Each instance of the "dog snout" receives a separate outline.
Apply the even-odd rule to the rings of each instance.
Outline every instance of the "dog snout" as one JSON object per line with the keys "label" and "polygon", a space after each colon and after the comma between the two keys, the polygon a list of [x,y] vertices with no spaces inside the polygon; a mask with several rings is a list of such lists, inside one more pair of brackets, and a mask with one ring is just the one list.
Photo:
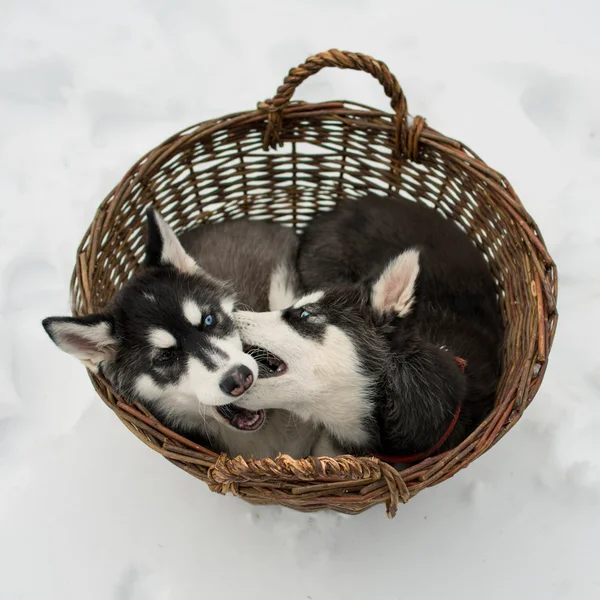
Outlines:
{"label": "dog snout", "polygon": [[265,312],[261,313],[249,311],[238,311],[234,313],[234,320],[237,327],[241,332],[243,338],[245,332],[250,332],[258,327],[262,328],[267,324],[272,322],[279,317],[280,312],[278,311]]}
{"label": "dog snout", "polygon": [[250,369],[244,365],[238,365],[225,374],[220,383],[220,389],[226,394],[236,397],[241,395],[253,385],[254,381],[254,376]]}

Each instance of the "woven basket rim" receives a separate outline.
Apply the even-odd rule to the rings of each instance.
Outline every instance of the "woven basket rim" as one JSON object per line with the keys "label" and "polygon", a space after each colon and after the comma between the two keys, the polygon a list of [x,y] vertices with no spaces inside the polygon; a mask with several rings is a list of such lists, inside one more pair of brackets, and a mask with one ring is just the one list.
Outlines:
{"label": "woven basket rim", "polygon": [[[190,441],[164,427],[142,405],[129,403],[115,394],[101,376],[89,373],[98,394],[137,437],[179,467],[207,483],[213,491],[237,494],[254,503],[283,505],[306,511],[327,508],[355,514],[375,504],[386,503],[388,516],[393,516],[399,503],[407,501],[423,489],[449,478],[485,452],[512,428],[535,395],[544,377],[557,323],[557,282],[556,267],[546,248],[540,231],[506,178],[490,167],[465,145],[434,130],[419,116],[410,119],[405,98],[397,81],[384,64],[364,55],[333,50],[315,56],[291,71],[273,99],[260,103],[257,109],[239,112],[201,122],[173,135],[140,158],[128,171],[100,205],[79,247],[71,285],[73,315],[87,314],[98,309],[93,292],[97,255],[102,251],[107,228],[137,186],[143,185],[151,173],[163,168],[186,148],[195,147],[221,133],[233,140],[255,129],[263,133],[263,149],[275,148],[284,143],[284,124],[300,122],[305,118],[317,123],[329,119],[351,123],[354,118],[368,119],[375,130],[379,127],[386,134],[393,132],[397,154],[391,163],[417,162],[424,149],[434,151],[480,180],[504,202],[503,206],[520,231],[531,268],[527,283],[538,310],[537,336],[529,339],[523,363],[504,365],[511,370],[511,387],[504,391],[505,398],[467,439],[451,450],[426,459],[401,471],[373,457],[312,457],[296,460],[284,455],[274,459],[247,459],[219,454]],[[325,66],[365,70],[379,80],[390,98],[394,113],[387,113],[363,104],[340,100],[315,103],[291,101],[293,93],[299,83]],[[515,319],[520,317],[516,306]]]}

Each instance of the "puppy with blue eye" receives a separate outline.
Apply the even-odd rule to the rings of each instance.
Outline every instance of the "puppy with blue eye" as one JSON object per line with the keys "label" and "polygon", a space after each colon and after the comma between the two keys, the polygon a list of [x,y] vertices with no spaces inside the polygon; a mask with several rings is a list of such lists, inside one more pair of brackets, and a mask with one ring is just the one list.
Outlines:
{"label": "puppy with blue eye", "polygon": [[83,317],[49,317],[42,323],[48,334],[61,349],[81,360],[88,369],[104,376],[118,394],[126,399],[139,401],[166,425],[182,434],[229,454],[260,458],[276,456],[280,452],[296,457],[308,456],[319,433],[318,428],[302,422],[286,410],[253,410],[240,406],[239,401],[255,384],[260,370],[256,360],[243,350],[241,339],[233,317],[237,306],[263,311],[288,306],[295,298],[298,285],[295,264],[298,241],[293,230],[273,223],[242,220],[213,224],[204,224],[178,237],[157,212],[150,210],[147,215],[148,232],[145,263],[112,299],[102,312]]}
{"label": "puppy with blue eye", "polygon": [[460,443],[481,421],[492,408],[500,372],[503,331],[495,284],[485,259],[468,237],[453,223],[426,206],[397,197],[370,197],[340,202],[333,211],[317,215],[307,227],[300,244],[298,266],[301,282],[308,293],[284,310],[265,313],[237,312],[235,318],[244,343],[279,367],[265,375],[259,370],[259,380],[240,403],[247,408],[285,408],[306,422],[323,427],[343,452],[384,455],[392,462],[411,462]]}

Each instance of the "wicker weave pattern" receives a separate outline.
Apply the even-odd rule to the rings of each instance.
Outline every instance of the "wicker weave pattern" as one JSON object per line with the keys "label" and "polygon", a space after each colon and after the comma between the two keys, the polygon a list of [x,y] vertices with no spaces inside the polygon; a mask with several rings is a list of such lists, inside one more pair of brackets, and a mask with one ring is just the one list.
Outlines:
{"label": "wicker weave pattern", "polygon": [[[90,376],[99,395],[137,437],[179,467],[208,484],[213,491],[237,494],[253,504],[279,504],[307,512],[327,508],[354,515],[377,503],[386,503],[388,516],[393,516],[398,506],[423,489],[446,480],[490,448],[515,424],[538,390],[544,374],[556,326],[557,272],[539,231],[507,180],[488,166],[466,146],[431,129],[421,117],[408,118],[406,99],[397,81],[384,64],[364,55],[332,50],[309,58],[304,64],[292,69],[273,99],[259,103],[258,109],[203,122],[173,136],[137,162],[100,206],[80,246],[72,282],[73,314],[80,315],[100,310],[139,264],[144,243],[143,209],[151,202],[179,233],[198,222],[240,218],[270,219],[302,229],[315,212],[331,208],[336,202],[370,193],[395,193],[430,206],[459,224],[483,252],[498,283],[506,333],[503,374],[494,411],[468,439],[452,450],[398,472],[375,458],[346,456],[329,458],[247,460],[219,455],[168,430],[139,405],[131,405],[116,396],[103,379]],[[367,71],[382,84],[394,111],[393,115],[344,100],[312,104],[290,101],[297,85],[326,65]]]}

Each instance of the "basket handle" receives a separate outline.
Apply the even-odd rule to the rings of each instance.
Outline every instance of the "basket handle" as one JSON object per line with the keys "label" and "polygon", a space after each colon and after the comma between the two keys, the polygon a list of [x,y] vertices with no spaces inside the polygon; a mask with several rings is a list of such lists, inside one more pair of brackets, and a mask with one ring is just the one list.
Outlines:
{"label": "basket handle", "polygon": [[291,69],[273,98],[259,103],[258,108],[268,113],[268,122],[263,141],[264,149],[277,147],[280,143],[280,134],[282,126],[282,111],[290,102],[295,90],[299,84],[325,67],[336,67],[342,69],[352,69],[367,72],[377,79],[382,85],[386,94],[390,98],[392,107],[396,115],[396,146],[403,156],[408,155],[408,110],[405,96],[396,78],[384,63],[366,55],[333,49],[310,57],[303,64]]}

